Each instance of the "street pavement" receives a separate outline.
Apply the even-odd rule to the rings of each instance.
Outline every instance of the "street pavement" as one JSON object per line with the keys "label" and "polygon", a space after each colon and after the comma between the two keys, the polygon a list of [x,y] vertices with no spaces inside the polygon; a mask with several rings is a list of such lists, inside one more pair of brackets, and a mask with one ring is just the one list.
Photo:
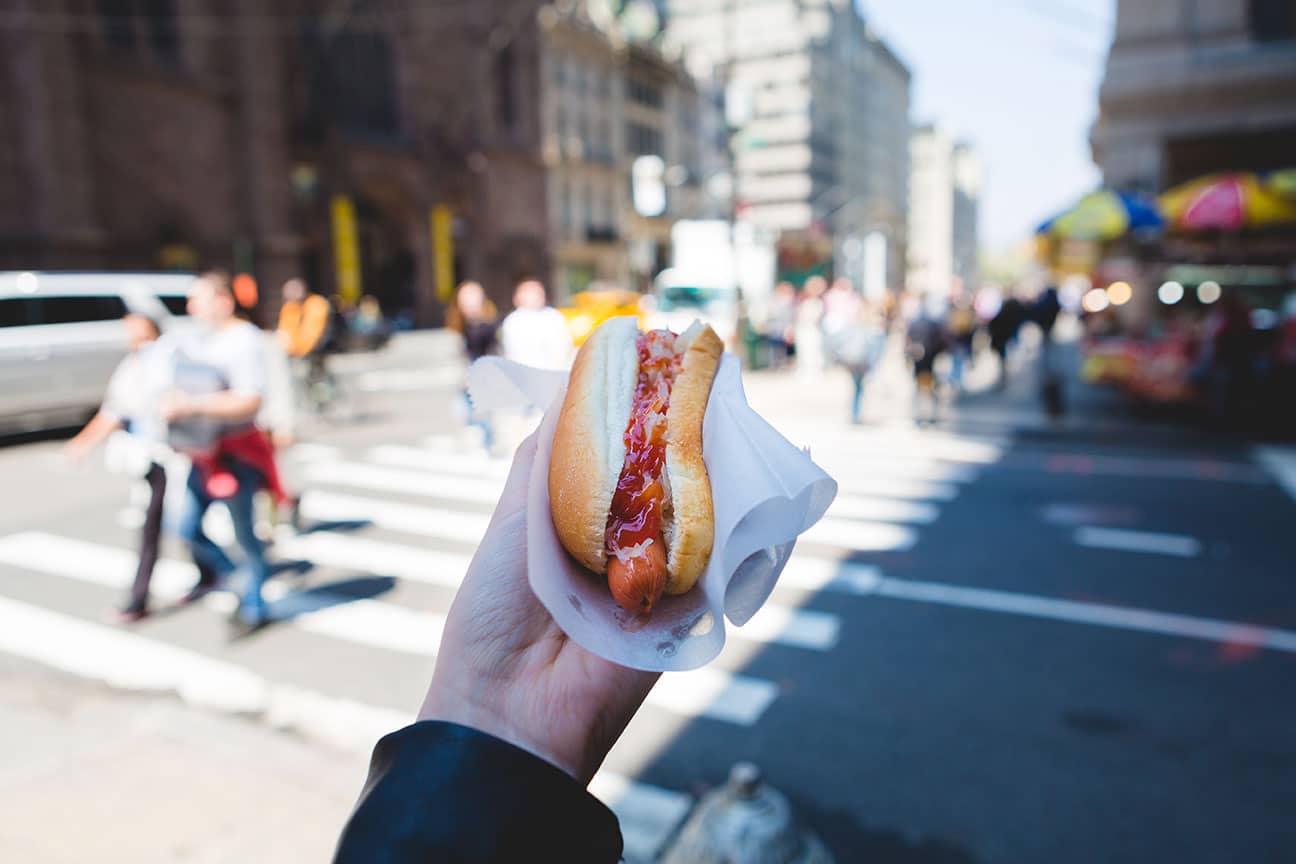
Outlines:
{"label": "street pavement", "polygon": [[[1214,439],[1184,428],[1132,421],[1109,397],[1072,385],[1072,412],[1055,422],[1039,413],[1029,351],[1015,362],[1013,384],[942,406],[934,426],[912,424],[912,391],[895,351],[870,388],[866,425],[845,425],[848,382],[837,372],[748,374],[749,401],[839,480],[841,493],[824,521],[804,537],[768,604],[707,669],[664,676],[591,787],[620,814],[630,859],[648,862],[665,847],[699,796],[723,782],[734,761],[753,760],[843,862],[1288,861],[1296,844],[1296,741],[1291,732],[1296,646],[1296,483],[1293,450]],[[0,859],[34,861],[299,861],[324,857],[361,782],[365,754],[376,737],[411,720],[430,675],[445,614],[507,471],[507,459],[488,458],[459,424],[455,345],[445,334],[416,334],[378,355],[342,358],[348,416],[306,423],[290,471],[303,493],[304,532],[268,526],[279,571],[268,589],[277,623],[250,638],[230,642],[225,620],[233,598],[222,594],[193,609],[168,608],[194,577],[180,546],[169,538],[156,580],[160,614],[126,629],[104,619],[131,577],[137,512],[128,480],[94,465],[72,471],[58,460],[59,440],[20,440],[0,448],[0,639],[0,736],[30,743],[0,779]],[[982,389],[992,376],[983,362],[971,378]],[[67,832],[69,810],[88,830]],[[216,511],[213,534],[230,532]]]}

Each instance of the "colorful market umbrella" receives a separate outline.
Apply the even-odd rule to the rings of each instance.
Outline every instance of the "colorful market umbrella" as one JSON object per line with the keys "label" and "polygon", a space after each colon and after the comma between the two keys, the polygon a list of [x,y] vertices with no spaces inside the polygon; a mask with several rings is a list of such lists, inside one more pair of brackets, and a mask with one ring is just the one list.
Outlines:
{"label": "colorful market umbrella", "polygon": [[1040,225],[1035,233],[1050,235],[1061,239],[1097,241],[1117,238],[1131,230],[1160,228],[1163,223],[1156,209],[1148,202],[1131,194],[1110,190],[1099,190],[1084,196],[1072,207]]}
{"label": "colorful market umbrella", "polygon": [[1263,185],[1254,173],[1225,173],[1205,176],[1170,189],[1158,198],[1158,204],[1172,227],[1188,231],[1205,230],[1236,230],[1246,227],[1296,222],[1296,201],[1290,201]]}
{"label": "colorful market umbrella", "polygon": [[1268,190],[1289,199],[1296,199],[1296,167],[1269,172],[1263,176],[1264,186]]}

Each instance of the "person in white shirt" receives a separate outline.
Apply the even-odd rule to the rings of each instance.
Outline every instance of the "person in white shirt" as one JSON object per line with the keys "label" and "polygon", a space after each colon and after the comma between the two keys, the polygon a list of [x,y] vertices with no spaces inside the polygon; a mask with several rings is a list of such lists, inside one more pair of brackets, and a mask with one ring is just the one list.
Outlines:
{"label": "person in white shirt", "polygon": [[128,338],[129,353],[118,365],[110,378],[103,403],[94,417],[64,448],[64,456],[71,462],[80,462],[113,433],[124,429],[129,432],[139,456],[139,468],[148,485],[150,494],[139,542],[139,561],[127,603],[116,612],[120,621],[130,623],[147,616],[149,585],[158,556],[167,476],[160,460],[165,429],[157,410],[158,398],[168,384],[167,370],[156,344],[161,332],[157,322],[140,314],[128,314],[123,319]]}
{"label": "person in white shirt", "polygon": [[570,331],[561,312],[547,305],[545,287],[536,279],[523,279],[516,287],[514,295],[514,309],[501,324],[500,341],[504,357],[517,363],[544,369],[567,369],[572,361],[573,344]]}
{"label": "person in white shirt", "polygon": [[[269,619],[260,588],[268,575],[263,546],[254,529],[253,504],[256,491],[264,487],[280,492],[270,443],[253,423],[268,393],[264,334],[254,325],[235,317],[236,303],[227,273],[212,271],[197,279],[189,295],[188,310],[197,326],[176,339],[165,339],[175,358],[173,389],[163,395],[160,411],[168,425],[171,445],[196,461],[188,477],[185,514],[179,528],[202,572],[222,577],[237,569],[227,554],[203,532],[202,517],[215,499],[222,498],[231,515],[237,541],[244,554],[247,579],[235,622],[248,629],[260,627]],[[216,588],[215,579],[201,587]]]}

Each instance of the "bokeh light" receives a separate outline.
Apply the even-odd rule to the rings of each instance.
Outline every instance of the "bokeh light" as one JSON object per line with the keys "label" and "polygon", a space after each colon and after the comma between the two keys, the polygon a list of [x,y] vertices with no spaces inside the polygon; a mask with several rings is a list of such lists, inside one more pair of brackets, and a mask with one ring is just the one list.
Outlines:
{"label": "bokeh light", "polygon": [[1163,304],[1172,305],[1183,299],[1184,293],[1184,288],[1179,282],[1173,281],[1167,281],[1160,286],[1157,293],[1158,298]]}
{"label": "bokeh light", "polygon": [[1132,297],[1132,289],[1128,282],[1122,281],[1117,281],[1109,285],[1106,292],[1111,304],[1117,306],[1123,305],[1128,302]]}

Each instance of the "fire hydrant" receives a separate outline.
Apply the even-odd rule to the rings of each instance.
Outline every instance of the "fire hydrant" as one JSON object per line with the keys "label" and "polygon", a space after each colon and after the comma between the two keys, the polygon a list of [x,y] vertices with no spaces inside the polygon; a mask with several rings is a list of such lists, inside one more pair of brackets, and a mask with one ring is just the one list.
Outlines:
{"label": "fire hydrant", "polygon": [[705,795],[662,860],[662,864],[833,864],[832,856],[818,838],[796,827],[790,803],[783,794],[763,783],[759,770],[754,764],[744,762],[733,765],[726,786]]}

